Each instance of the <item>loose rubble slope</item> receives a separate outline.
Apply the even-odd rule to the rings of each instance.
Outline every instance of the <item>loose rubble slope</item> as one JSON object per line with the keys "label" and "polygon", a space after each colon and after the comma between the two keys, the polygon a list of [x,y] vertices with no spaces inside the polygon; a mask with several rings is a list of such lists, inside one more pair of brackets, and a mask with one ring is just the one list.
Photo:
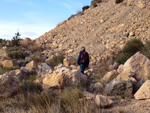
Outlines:
{"label": "loose rubble slope", "polygon": [[42,36],[37,39],[36,38],[36,42],[41,44],[42,45],[53,49],[54,50],[59,50],[64,51],[69,54],[76,54],[79,50],[82,45],[86,46],[88,52],[97,60],[106,59],[112,55],[113,54],[118,53],[125,43],[128,40],[135,37],[135,38],[139,38],[144,41],[149,39],[150,37],[150,5],[150,1],[148,0],[124,0],[124,2],[119,4],[115,4],[115,0],[111,0],[107,1],[104,1],[97,6],[99,7],[94,8],[90,8],[68,20],[63,21],[63,22],[56,26],[56,28],[48,32],[47,32]]}

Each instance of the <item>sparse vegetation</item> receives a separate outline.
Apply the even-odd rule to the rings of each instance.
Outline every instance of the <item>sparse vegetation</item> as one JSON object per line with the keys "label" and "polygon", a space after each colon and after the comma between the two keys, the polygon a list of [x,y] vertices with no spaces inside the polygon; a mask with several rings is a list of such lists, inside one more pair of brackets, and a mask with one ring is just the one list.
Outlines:
{"label": "sparse vegetation", "polygon": [[124,1],[122,0],[116,0],[115,3],[118,4]]}
{"label": "sparse vegetation", "polygon": [[118,56],[116,61],[121,64],[124,64],[128,59],[129,58],[137,52],[142,50],[144,46],[144,45],[140,39],[132,39],[128,41],[125,45],[123,49],[121,54]]}
{"label": "sparse vegetation", "polygon": [[1,67],[3,68],[0,68],[0,75],[1,75],[7,72],[18,69],[18,67],[5,68]]}
{"label": "sparse vegetation", "polygon": [[120,64],[124,64],[129,58],[129,56],[124,53],[122,53],[117,57],[116,61]]}
{"label": "sparse vegetation", "polygon": [[54,56],[53,57],[50,61],[46,62],[53,67],[54,67],[59,64],[62,63],[63,63],[64,57],[65,56],[61,54],[57,56],[56,55]]}
{"label": "sparse vegetation", "polygon": [[28,50],[32,52],[41,51],[42,49],[42,47],[36,43],[32,42],[27,48]]}
{"label": "sparse vegetation", "polygon": [[12,59],[25,59],[26,55],[24,52],[18,51],[13,51],[9,53],[8,52],[8,57],[10,57]]}
{"label": "sparse vegetation", "polygon": [[82,11],[84,11],[88,9],[90,7],[88,6],[83,6],[82,9]]}

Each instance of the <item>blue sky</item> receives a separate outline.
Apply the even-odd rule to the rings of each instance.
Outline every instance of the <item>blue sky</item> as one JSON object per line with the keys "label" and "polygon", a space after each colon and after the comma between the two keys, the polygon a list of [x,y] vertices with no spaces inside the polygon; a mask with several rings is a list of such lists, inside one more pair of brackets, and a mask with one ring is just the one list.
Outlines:
{"label": "blue sky", "polygon": [[37,38],[42,35],[46,32],[54,28],[55,28],[55,26],[64,20],[68,19],[72,14],[76,14],[77,12],[82,10],[82,7],[86,5],[90,5],[91,1],[92,0],[0,0],[0,38],[8,39],[12,39],[12,38],[19,28],[20,33],[22,34],[21,38],[28,37],[32,38],[33,39]]}

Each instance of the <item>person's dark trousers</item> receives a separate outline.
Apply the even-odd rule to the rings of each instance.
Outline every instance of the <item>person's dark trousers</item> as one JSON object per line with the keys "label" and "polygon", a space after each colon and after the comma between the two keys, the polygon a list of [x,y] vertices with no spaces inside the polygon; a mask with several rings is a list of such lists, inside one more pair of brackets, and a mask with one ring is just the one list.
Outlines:
{"label": "person's dark trousers", "polygon": [[81,64],[80,67],[81,74],[82,72],[84,75],[85,65]]}

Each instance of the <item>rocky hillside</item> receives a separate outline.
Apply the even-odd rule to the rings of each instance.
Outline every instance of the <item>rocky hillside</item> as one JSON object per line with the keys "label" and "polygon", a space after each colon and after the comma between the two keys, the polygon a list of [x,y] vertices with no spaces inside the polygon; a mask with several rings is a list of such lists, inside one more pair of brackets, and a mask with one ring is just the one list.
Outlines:
{"label": "rocky hillside", "polygon": [[86,47],[88,52],[93,56],[91,60],[96,60],[98,61],[102,59],[106,59],[112,55],[112,54],[115,55],[124,45],[126,41],[132,38],[139,38],[144,41],[148,40],[150,37],[150,12],[149,14],[150,8],[150,1],[148,0],[123,0],[125,1],[119,4],[115,4],[115,0],[107,0],[109,1],[104,1],[101,3],[95,8],[90,8],[74,16],[68,20],[63,21],[63,22],[56,26],[56,28],[46,33],[42,36],[37,39],[36,38],[36,42],[40,44],[50,48],[55,51],[56,50],[66,51],[64,52],[67,54],[76,54],[78,53],[81,46],[85,46]]}

